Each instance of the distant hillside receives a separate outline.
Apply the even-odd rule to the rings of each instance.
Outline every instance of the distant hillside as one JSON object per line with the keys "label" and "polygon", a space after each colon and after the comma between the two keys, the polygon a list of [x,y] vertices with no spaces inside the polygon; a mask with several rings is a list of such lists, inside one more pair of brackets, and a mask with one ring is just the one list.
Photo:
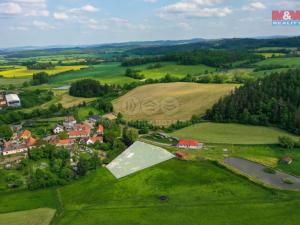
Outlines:
{"label": "distant hillside", "polygon": [[221,99],[218,103],[214,105],[212,109],[207,112],[206,118],[214,121],[223,122],[238,122],[247,124],[262,125],[275,125],[281,128],[283,128],[297,134],[300,134],[300,70],[291,70],[279,74],[275,73],[262,79],[246,84],[227,97]]}
{"label": "distant hillside", "polygon": [[128,53],[140,55],[160,55],[164,54],[168,52],[179,52],[192,50],[206,48],[229,49],[253,49],[263,47],[300,47],[300,37],[291,37],[289,38],[276,38],[266,39],[244,38],[236,38],[228,39],[212,40],[180,45],[167,46],[145,47],[133,49],[128,51]]}

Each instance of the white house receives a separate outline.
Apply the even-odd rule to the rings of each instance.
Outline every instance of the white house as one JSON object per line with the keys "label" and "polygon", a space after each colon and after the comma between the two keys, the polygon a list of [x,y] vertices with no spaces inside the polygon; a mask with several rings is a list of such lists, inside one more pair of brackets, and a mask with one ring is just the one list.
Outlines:
{"label": "white house", "polygon": [[54,129],[53,128],[53,133],[56,134],[58,134],[64,132],[64,130],[63,126],[59,125],[56,125]]}
{"label": "white house", "polygon": [[5,96],[7,104],[7,106],[12,107],[19,107],[21,106],[21,102],[19,96],[15,94],[9,94],[5,95]]}

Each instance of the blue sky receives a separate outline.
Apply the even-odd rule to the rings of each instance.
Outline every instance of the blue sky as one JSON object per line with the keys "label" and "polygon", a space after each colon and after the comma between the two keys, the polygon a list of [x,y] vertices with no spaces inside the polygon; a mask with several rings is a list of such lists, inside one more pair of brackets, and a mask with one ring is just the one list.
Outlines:
{"label": "blue sky", "polygon": [[24,46],[33,45],[37,46],[54,45],[62,45],[93,44],[132,41],[156,40],[169,39],[212,38],[243,37],[278,35],[300,35],[300,27],[271,27],[271,10],[276,9],[289,9],[300,10],[300,0],[190,0],[73,0],[0,0],[0,24],[1,28],[0,47]]}

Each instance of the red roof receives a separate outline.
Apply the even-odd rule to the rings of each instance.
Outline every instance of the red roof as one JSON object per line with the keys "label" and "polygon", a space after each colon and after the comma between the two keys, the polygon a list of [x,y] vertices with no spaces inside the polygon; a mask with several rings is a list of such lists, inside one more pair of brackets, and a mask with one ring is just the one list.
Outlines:
{"label": "red roof", "polygon": [[96,141],[103,142],[103,137],[95,136],[93,138],[92,136],[89,140],[94,143],[98,142]]}
{"label": "red roof", "polygon": [[26,139],[30,137],[31,137],[31,131],[27,130],[26,130],[22,132],[20,136],[20,138]]}
{"label": "red roof", "polygon": [[36,143],[36,139],[35,139],[31,137],[27,140],[27,146],[29,146],[30,147],[35,145]]}
{"label": "red roof", "polygon": [[76,131],[70,131],[69,133],[69,137],[88,137],[90,134],[90,130],[84,130],[78,131],[74,130]]}
{"label": "red roof", "polygon": [[178,145],[193,146],[198,146],[199,144],[199,142],[195,140],[180,140],[178,144]]}
{"label": "red roof", "polygon": [[73,140],[69,139],[65,139],[61,140],[58,140],[56,144],[61,145],[68,145],[73,144]]}

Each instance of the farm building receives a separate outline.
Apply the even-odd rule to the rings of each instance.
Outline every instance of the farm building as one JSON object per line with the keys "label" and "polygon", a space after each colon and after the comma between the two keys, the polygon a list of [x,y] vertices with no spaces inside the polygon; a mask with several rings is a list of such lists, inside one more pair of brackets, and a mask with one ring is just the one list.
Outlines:
{"label": "farm building", "polygon": [[177,145],[178,148],[194,149],[202,149],[203,147],[203,143],[201,143],[195,140],[180,140]]}
{"label": "farm building", "polygon": [[7,101],[7,106],[12,107],[19,107],[21,106],[21,102],[19,96],[16,94],[7,94],[6,96],[5,94],[6,103]]}

